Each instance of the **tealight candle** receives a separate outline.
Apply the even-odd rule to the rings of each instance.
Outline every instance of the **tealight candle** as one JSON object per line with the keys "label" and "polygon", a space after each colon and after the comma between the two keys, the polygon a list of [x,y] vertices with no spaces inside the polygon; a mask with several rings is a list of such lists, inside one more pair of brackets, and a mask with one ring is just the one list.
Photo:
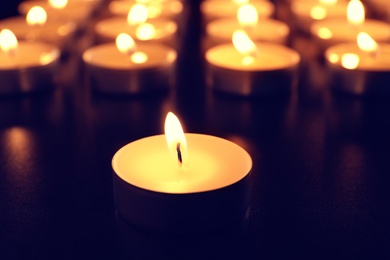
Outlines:
{"label": "tealight candle", "polygon": [[[238,8],[240,7],[243,2],[245,3],[250,1],[234,0],[230,1],[222,0],[208,0],[202,2],[200,8],[203,15],[204,24],[206,24],[214,19],[231,17],[232,18],[236,16]],[[260,1],[253,1],[249,2],[256,8],[260,18],[267,18],[271,16],[274,12],[274,6],[271,2],[262,0]]]}
{"label": "tealight candle", "polygon": [[219,44],[229,42],[231,41],[234,31],[241,29],[245,30],[250,38],[255,41],[262,41],[278,43],[282,44],[286,43],[286,40],[289,33],[289,27],[283,22],[271,19],[264,19],[258,20],[258,12],[252,4],[244,4],[237,10],[237,18],[224,18],[211,21],[206,27],[207,38],[205,36],[204,44],[206,49]]}
{"label": "tealight candle", "polygon": [[162,18],[160,19],[154,19],[148,20],[148,10],[146,6],[142,4],[136,4],[129,10],[127,18],[119,16],[105,19],[98,22],[95,27],[95,31],[99,42],[107,42],[114,41],[117,35],[123,32],[128,34],[133,37],[136,41],[153,42],[163,42],[175,47],[175,35],[177,31],[177,24],[172,20]]}
{"label": "tealight candle", "polygon": [[299,54],[295,51],[282,45],[270,43],[253,43],[244,31],[238,30],[233,35],[233,44],[225,44],[219,45],[208,50],[205,57],[209,68],[209,84],[217,90],[225,92],[244,96],[257,95],[284,94],[290,93],[297,83],[297,71],[300,58]]}
{"label": "tealight candle", "polygon": [[32,0],[21,2],[18,7],[19,13],[26,15],[31,8],[35,6],[39,6],[43,8],[47,12],[48,20],[50,21],[54,20],[71,21],[78,23],[84,23],[87,19],[92,13],[94,8],[99,2],[99,0],[50,0],[46,1]]}
{"label": "tealight candle", "polygon": [[57,46],[63,50],[66,46],[68,41],[72,37],[74,33],[76,28],[75,24],[71,22],[58,21],[52,21],[46,24],[46,18],[47,18],[45,10],[41,7],[35,5],[27,14],[26,18],[24,17],[14,17],[6,19],[0,21],[0,29],[6,28],[12,31],[18,39],[23,40],[41,41],[53,44]]}
{"label": "tealight candle", "polygon": [[3,29],[0,33],[0,80],[1,84],[0,89],[0,94],[13,94],[26,93],[36,91],[45,90],[53,87],[53,78],[57,70],[60,52],[55,46],[40,42],[28,42],[24,41],[18,42],[14,34],[9,29]]}
{"label": "tealight candle", "polygon": [[348,6],[347,19],[330,19],[313,23],[311,30],[312,34],[318,42],[321,48],[325,49],[330,46],[343,42],[354,42],[359,32],[366,32],[377,41],[382,42],[390,41],[390,25],[384,22],[376,20],[365,20],[365,12],[362,3],[358,0],[351,0]]}
{"label": "tealight candle", "polygon": [[199,134],[184,134],[177,117],[172,113],[168,113],[165,124],[165,135],[157,135],[137,140],[123,147],[117,151],[112,160],[112,165],[114,172],[114,195],[117,210],[120,216],[130,223],[143,227],[155,230],[177,233],[189,233],[221,228],[239,222],[244,216],[249,206],[249,177],[252,166],[251,156],[242,148],[233,142],[214,136]]}
{"label": "tealight candle", "polygon": [[304,32],[308,33],[313,22],[337,18],[345,18],[348,4],[346,1],[338,0],[316,0],[314,1],[295,1],[290,5],[292,15],[297,26]]}
{"label": "tealight candle", "polygon": [[133,39],[129,35],[122,33],[116,39],[116,43],[108,43],[92,47],[83,53],[83,59],[86,66],[92,86],[97,91],[114,94],[124,93],[133,94],[137,94],[166,91],[173,83],[174,75],[174,66],[177,54],[172,48],[156,43],[145,43],[136,45]]}
{"label": "tealight candle", "polygon": [[128,15],[128,10],[130,10],[132,6],[138,3],[144,3],[148,10],[149,18],[153,19],[158,18],[164,18],[173,19],[177,16],[181,14],[183,10],[183,3],[179,0],[145,1],[142,2],[138,0],[121,0],[119,1],[113,1],[109,3],[108,8],[110,13],[116,16],[124,16]]}
{"label": "tealight candle", "polygon": [[338,90],[356,95],[365,95],[390,96],[389,84],[390,80],[390,44],[379,44],[366,33],[360,33],[357,37],[357,42],[351,43],[343,43],[333,46],[326,50],[325,57],[329,68],[332,74],[332,85]]}

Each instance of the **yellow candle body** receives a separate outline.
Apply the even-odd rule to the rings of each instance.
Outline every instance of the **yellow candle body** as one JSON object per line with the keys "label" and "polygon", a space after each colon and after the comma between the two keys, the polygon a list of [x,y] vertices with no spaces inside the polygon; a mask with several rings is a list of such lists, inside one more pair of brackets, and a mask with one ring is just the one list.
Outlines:
{"label": "yellow candle body", "polygon": [[8,54],[4,52],[0,51],[0,80],[1,84],[0,89],[0,94],[15,94],[46,90],[54,87],[54,76],[58,69],[60,52],[56,47],[42,42],[30,42],[20,41],[17,50],[12,54]]}
{"label": "yellow candle body", "polygon": [[[149,13],[149,18],[173,18],[178,15],[183,11],[183,3],[178,0],[166,0],[162,1],[151,2],[151,7],[153,4],[157,5],[157,8],[162,8],[156,12]],[[127,16],[130,9],[138,1],[134,0],[121,0],[119,1],[114,1],[110,2],[108,8],[111,14],[119,16]]]}
{"label": "yellow candle body", "polygon": [[238,52],[232,44],[223,44],[210,49],[206,54],[206,59],[210,64],[227,69],[242,71],[267,71],[278,70],[295,67],[299,62],[300,58],[297,52],[281,45],[269,43],[257,43],[258,55],[251,64],[243,64],[242,61],[244,57],[241,53]]}
{"label": "yellow candle body", "polygon": [[384,22],[376,20],[371,20],[367,19],[361,26],[353,26],[345,19],[333,19],[329,20],[319,21],[313,24],[311,28],[311,32],[313,36],[317,39],[321,47],[326,48],[338,43],[345,42],[355,42],[357,36],[359,32],[365,32],[371,36],[375,41],[382,42],[390,42],[390,25]]}
{"label": "yellow candle body", "polygon": [[136,63],[131,60],[131,56],[126,55],[118,51],[114,43],[108,43],[92,47],[83,53],[83,60],[86,65],[88,74],[90,77],[93,88],[101,92],[116,94],[135,94],[165,91],[169,89],[174,82],[174,67],[177,55],[175,51],[171,48],[157,43],[142,43],[137,46],[137,51],[146,55],[147,59],[141,63]]}
{"label": "yellow candle body", "polygon": [[178,164],[177,158],[170,156],[164,135],[160,135],[144,138],[131,143],[121,148],[114,156],[112,162],[115,205],[119,214],[125,221],[138,226],[167,233],[191,234],[220,228],[239,223],[244,217],[249,207],[250,187],[250,173],[252,165],[251,157],[244,149],[229,141],[213,136],[197,134],[185,134],[188,146],[188,157],[183,159],[182,169]]}
{"label": "yellow candle body", "polygon": [[113,17],[101,21],[97,23],[95,27],[95,31],[98,36],[100,41],[103,42],[114,41],[118,34],[122,33],[126,33],[130,35],[134,39],[140,41],[151,42],[160,41],[169,42],[175,35],[177,31],[177,25],[174,21],[167,19],[155,19],[147,21],[154,26],[155,30],[155,35],[150,39],[143,39],[138,37],[136,33],[137,27],[135,26],[131,26],[127,23],[127,19],[123,17]]}
{"label": "yellow candle body", "polygon": [[224,139],[206,135],[194,134],[185,134],[188,146],[188,157],[183,159],[183,163],[180,168],[177,158],[173,157],[168,151],[168,147],[166,143],[165,135],[154,136],[138,140],[127,145],[120,149],[115,155],[112,162],[113,168],[116,174],[125,181],[140,188],[157,192],[181,194],[186,193],[194,193],[205,192],[219,189],[233,184],[239,181],[249,174],[252,166],[252,162],[248,153],[243,149],[237,145]]}
{"label": "yellow candle body", "polygon": [[[368,53],[359,49],[356,43],[342,43],[328,48],[325,53],[326,62],[329,68],[330,74],[330,84],[335,90],[350,94],[361,96],[370,96],[378,98],[390,98],[390,92],[389,84],[390,80],[390,44],[380,43],[378,53]],[[347,54],[350,56],[355,56],[353,64],[346,62],[344,58]],[[355,55],[357,55],[357,60]]]}
{"label": "yellow candle body", "polygon": [[39,26],[32,26],[27,23],[24,17],[14,17],[6,19],[0,21],[0,30],[6,28],[12,31],[19,40],[26,40],[41,41],[53,44],[60,47],[60,48],[64,46],[66,42],[73,34],[75,32],[76,26],[73,22],[55,21],[51,21]]}
{"label": "yellow candle body", "polygon": [[[204,20],[206,23],[214,19],[232,17],[230,18],[236,17],[238,8],[241,6],[233,2],[234,1],[216,0],[202,1],[200,8],[203,15]],[[260,18],[267,18],[271,16],[274,12],[274,6],[271,2],[267,1],[253,1],[249,3],[251,3],[256,9]]]}
{"label": "yellow candle body", "polygon": [[[319,1],[294,1],[291,5],[291,11],[294,17],[297,24],[303,31],[308,32],[310,31],[310,27],[313,22],[332,19],[342,18],[346,19],[347,15],[347,11],[348,1],[339,1],[335,4],[320,4]],[[316,9],[321,11],[314,12]]]}
{"label": "yellow candle body", "polygon": [[[249,37],[254,41],[261,41],[279,43],[285,43],[287,37],[289,33],[289,27],[283,22],[271,19],[261,19],[255,27],[246,28],[246,31]],[[217,43],[227,42],[231,42],[234,31],[241,29],[244,29],[238,22],[237,19],[226,18],[212,21],[206,27],[206,31],[207,35]]]}

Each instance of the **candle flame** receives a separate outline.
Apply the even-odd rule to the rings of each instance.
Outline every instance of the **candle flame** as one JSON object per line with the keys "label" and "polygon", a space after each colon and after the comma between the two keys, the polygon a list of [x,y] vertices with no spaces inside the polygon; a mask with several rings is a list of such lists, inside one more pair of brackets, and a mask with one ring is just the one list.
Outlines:
{"label": "candle flame", "polygon": [[240,6],[237,12],[237,18],[240,25],[245,28],[246,27],[254,27],[257,25],[258,21],[258,13],[255,7],[251,4],[245,4]]}
{"label": "candle flame", "polygon": [[47,14],[45,10],[41,7],[39,6],[35,6],[31,8],[27,14],[26,19],[27,24],[32,25],[44,25],[47,19]]}
{"label": "candle flame", "polygon": [[317,20],[321,20],[325,18],[327,16],[327,12],[325,8],[321,6],[317,5],[310,10],[310,15],[313,19]]}
{"label": "candle flame", "polygon": [[186,155],[187,145],[185,135],[179,120],[176,115],[171,112],[169,112],[166,117],[164,129],[165,131],[165,135],[168,146],[169,152],[176,159],[180,165],[186,161]]}
{"label": "candle flame", "polygon": [[333,33],[332,32],[329,28],[325,27],[320,27],[322,28],[319,28],[318,32],[318,36],[323,39],[331,39],[333,37]]}
{"label": "candle flame", "polygon": [[253,63],[257,55],[257,48],[255,44],[243,30],[236,30],[233,34],[232,41],[234,46],[237,50],[239,52],[245,56],[242,61],[243,64],[246,65]]}
{"label": "candle flame", "polygon": [[136,37],[141,40],[150,40],[154,38],[155,38],[156,32],[155,26],[149,23],[145,23],[139,25],[136,30]]}
{"label": "candle flame", "polygon": [[132,37],[129,35],[125,33],[120,33],[116,38],[116,45],[118,50],[122,53],[127,54],[131,54],[135,52],[137,47]]}
{"label": "candle flame", "polygon": [[359,56],[357,54],[353,53],[346,53],[342,55],[341,61],[341,65],[345,68],[351,70],[355,69],[358,67],[360,60]]}
{"label": "candle flame", "polygon": [[116,46],[119,51],[129,57],[132,62],[136,64],[140,64],[144,63],[148,60],[148,56],[144,53],[139,51],[137,51],[137,47],[136,44],[131,36],[125,33],[120,33],[116,38]]}
{"label": "candle flame", "polygon": [[50,6],[56,9],[61,9],[65,8],[68,3],[68,0],[48,0]]}
{"label": "candle flame", "polygon": [[0,49],[5,52],[8,53],[14,53],[16,50],[18,46],[18,42],[16,37],[14,33],[11,30],[7,29],[2,29],[4,30],[0,31]]}
{"label": "candle flame", "polygon": [[378,51],[378,43],[368,34],[364,32],[360,32],[357,37],[357,43],[360,50],[365,51],[371,53]]}
{"label": "candle flame", "polygon": [[145,22],[148,18],[148,8],[143,4],[134,4],[130,9],[127,18],[127,23],[131,26],[141,24]]}
{"label": "candle flame", "polygon": [[364,23],[365,17],[365,10],[363,5],[361,1],[359,0],[351,0],[348,5],[347,10],[347,16],[348,22],[352,25],[358,26]]}

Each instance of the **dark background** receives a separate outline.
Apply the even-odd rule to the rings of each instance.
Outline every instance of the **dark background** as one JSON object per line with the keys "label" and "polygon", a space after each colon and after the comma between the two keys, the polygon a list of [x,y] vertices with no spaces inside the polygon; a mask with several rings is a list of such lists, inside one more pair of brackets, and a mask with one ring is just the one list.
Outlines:
{"label": "dark background", "polygon": [[[181,33],[182,46],[179,55],[175,88],[167,95],[150,97],[109,96],[94,94],[84,80],[83,68],[79,56],[85,45],[91,43],[90,34],[86,33],[75,42],[75,48],[69,56],[64,58],[63,66],[57,77],[57,88],[54,92],[19,96],[0,96],[0,259],[188,259],[355,259],[388,259],[390,240],[390,151],[390,122],[389,118],[390,106],[387,98],[372,99],[336,95],[329,90],[332,84],[320,59],[316,58],[314,42],[295,31],[289,43],[302,53],[301,77],[298,90],[292,96],[245,99],[212,93],[206,86],[202,52],[200,48],[201,21],[198,9],[199,1],[187,1],[188,21]],[[205,234],[182,236],[155,233],[128,225],[117,217],[113,200],[111,158],[120,147],[139,138],[162,133],[165,116],[168,111],[174,111],[181,119],[187,132],[192,132],[215,135],[234,141],[248,150],[254,160],[250,209],[242,224]],[[277,14],[280,18],[289,20],[284,4],[279,4]],[[1,9],[1,17],[11,16],[16,8]]]}

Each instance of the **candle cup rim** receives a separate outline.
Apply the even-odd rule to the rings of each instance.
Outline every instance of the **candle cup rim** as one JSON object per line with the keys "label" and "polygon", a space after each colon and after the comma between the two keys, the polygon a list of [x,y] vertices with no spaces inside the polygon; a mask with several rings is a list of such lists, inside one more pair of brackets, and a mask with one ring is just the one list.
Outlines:
{"label": "candle cup rim", "polygon": [[138,186],[138,185],[131,183],[127,181],[118,173],[119,171],[116,166],[116,162],[119,155],[123,150],[126,147],[136,142],[139,142],[148,138],[164,138],[165,141],[165,135],[163,134],[155,135],[142,138],[131,142],[123,146],[118,150],[116,152],[112,158],[111,164],[113,171],[121,180],[130,185],[138,188],[144,190],[159,194],[171,194],[175,195],[192,194],[200,194],[209,192],[216,191],[229,187],[242,181],[246,177],[251,174],[253,167],[253,162],[252,158],[248,152],[242,147],[235,143],[231,141],[217,136],[204,134],[194,133],[185,133],[185,137],[191,136],[204,137],[216,139],[220,141],[228,142],[230,146],[232,145],[241,152],[243,152],[245,157],[249,164],[247,167],[248,169],[246,173],[240,178],[232,182],[219,187],[205,190],[194,191],[188,192],[173,192],[161,191],[154,189],[150,189]]}

